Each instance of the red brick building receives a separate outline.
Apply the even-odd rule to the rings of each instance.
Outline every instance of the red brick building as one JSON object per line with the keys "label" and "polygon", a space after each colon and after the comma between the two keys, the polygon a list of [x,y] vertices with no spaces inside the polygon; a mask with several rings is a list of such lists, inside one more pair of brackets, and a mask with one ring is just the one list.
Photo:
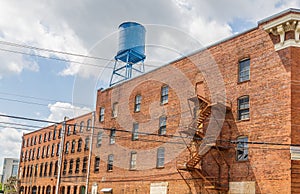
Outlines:
{"label": "red brick building", "polygon": [[19,177],[21,181],[20,191],[24,193],[40,193],[55,194],[57,186],[60,188],[57,192],[61,194],[68,193],[85,193],[86,181],[90,159],[90,144],[91,133],[90,131],[93,127],[93,112],[76,118],[70,119],[66,118],[64,122],[55,124],[27,134],[23,134],[23,140],[21,152],[21,157]]}
{"label": "red brick building", "polygon": [[[80,135],[86,146],[86,151],[72,153],[73,139],[78,146],[77,135],[65,135],[62,157],[61,179],[57,185],[57,177],[30,177],[31,168],[35,168],[36,162],[28,161],[28,157],[34,155],[30,149],[48,147],[48,142],[43,142],[38,146],[31,144],[33,133],[37,136],[46,134],[53,130],[51,126],[30,134],[25,134],[22,150],[25,159],[20,163],[20,178],[26,194],[31,192],[34,186],[41,187],[40,193],[46,193],[49,183],[51,192],[59,185],[60,193],[76,194],[88,187],[86,191],[93,194],[100,193],[168,193],[172,194],[197,193],[300,193],[299,176],[300,163],[299,158],[300,131],[299,124],[299,84],[300,44],[299,40],[300,28],[300,10],[289,9],[259,22],[257,27],[222,41],[143,75],[104,90],[99,90],[97,94],[96,113],[94,121],[91,114],[85,116],[83,120],[91,119],[91,128]],[[46,157],[37,164],[59,160],[55,155],[51,161]],[[71,119],[66,125],[73,126],[76,122]],[[37,180],[46,181],[37,185]],[[60,140],[52,140],[56,145]],[[75,165],[79,160],[79,169]],[[67,147],[71,150],[66,153]]]}

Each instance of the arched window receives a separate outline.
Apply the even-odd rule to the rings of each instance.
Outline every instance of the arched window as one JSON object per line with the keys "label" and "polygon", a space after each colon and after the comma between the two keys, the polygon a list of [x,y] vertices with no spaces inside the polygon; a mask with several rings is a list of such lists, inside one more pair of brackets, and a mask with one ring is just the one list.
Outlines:
{"label": "arched window", "polygon": [[55,162],[54,175],[57,175],[58,167],[58,161]]}
{"label": "arched window", "polygon": [[49,169],[49,176],[52,176],[53,162],[50,162]]}
{"label": "arched window", "polygon": [[40,172],[39,176],[42,177],[43,173],[42,175],[43,171],[43,163],[41,163],[40,166]]}
{"label": "arched window", "polygon": [[82,146],[82,141],[81,137],[78,141],[78,147],[77,151],[80,152],[81,152]]}
{"label": "arched window", "polygon": [[51,186],[49,184],[46,189],[46,194],[51,194]]}
{"label": "arched window", "polygon": [[45,163],[44,176],[47,176],[48,163],[47,162]]}
{"label": "arched window", "polygon": [[87,131],[91,131],[90,130],[92,126],[91,127],[92,123],[91,121],[93,120],[89,119],[88,119],[87,124]]}
{"label": "arched window", "polygon": [[81,121],[80,124],[80,131],[82,134],[84,126],[84,121]]}
{"label": "arched window", "polygon": [[74,140],[72,141],[71,152],[74,153],[75,151],[76,141]]}
{"label": "arched window", "polygon": [[88,136],[85,140],[85,146],[84,150],[86,151],[89,150],[90,139]]}
{"label": "arched window", "polygon": [[69,152],[69,144],[70,144],[68,140],[66,143],[65,149],[65,153],[68,154]]}

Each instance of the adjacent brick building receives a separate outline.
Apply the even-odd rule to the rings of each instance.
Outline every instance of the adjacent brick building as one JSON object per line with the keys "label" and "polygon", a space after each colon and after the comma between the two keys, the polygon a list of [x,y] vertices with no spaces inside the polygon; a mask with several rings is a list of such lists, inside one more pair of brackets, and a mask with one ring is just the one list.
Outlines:
{"label": "adjacent brick building", "polygon": [[[36,149],[59,144],[59,139],[34,144],[32,137],[44,136],[54,130],[55,125],[24,135],[20,168],[21,185],[25,193],[31,193],[34,186],[44,193],[53,193],[57,184],[60,188],[60,193],[82,193],[86,191],[93,194],[100,193],[168,193],[172,194],[201,193],[300,193],[299,177],[300,159],[299,106],[299,84],[300,44],[299,40],[300,28],[300,10],[289,9],[259,22],[257,27],[203,49],[143,75],[106,89],[98,90],[95,117],[90,114],[76,119],[90,122],[83,133],[66,135],[63,142],[65,151],[61,153],[62,163],[60,182],[55,176],[33,176],[34,168],[42,163],[52,163],[59,160],[58,156],[46,156],[37,162],[32,160]],[[84,142],[85,151],[76,151],[80,137]],[[77,120],[66,120],[66,126],[74,126]],[[75,151],[71,148],[75,141]],[[63,127],[58,123],[57,128]]]}

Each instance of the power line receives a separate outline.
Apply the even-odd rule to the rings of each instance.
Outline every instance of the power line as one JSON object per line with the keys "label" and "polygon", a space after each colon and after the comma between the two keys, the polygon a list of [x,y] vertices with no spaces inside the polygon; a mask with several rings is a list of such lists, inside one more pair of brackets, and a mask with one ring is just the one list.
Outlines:
{"label": "power line", "polygon": [[[48,107],[49,105],[50,104],[45,104],[34,102],[21,100],[6,98],[0,97],[0,100],[4,100],[8,101],[21,103],[26,104],[36,105],[40,106],[44,106]],[[55,107],[63,109],[76,110],[76,109],[78,110],[82,110],[82,108],[78,107],[72,107],[74,108],[69,107],[65,107],[54,105],[52,106]]]}
{"label": "power line", "polygon": [[[38,100],[53,102],[58,102],[69,103],[73,103],[73,102],[58,100],[51,99],[47,98],[43,98],[31,96],[23,95],[18,94],[14,93],[0,92],[0,94],[12,96],[15,96],[24,98],[28,98]],[[75,103],[73,104],[87,106],[93,106],[91,105],[83,104],[79,103]]]}
{"label": "power line", "polygon": [[[300,144],[281,143],[267,142],[250,141],[246,142],[249,144],[260,145],[279,146],[300,146]],[[56,122],[44,120],[30,118],[14,116],[10,115],[6,115],[0,114],[0,117],[5,117],[17,119],[27,120],[39,122],[43,122],[55,124],[60,124],[63,122]],[[219,140],[216,140],[216,141],[233,144],[236,144],[241,143],[237,140],[223,139]],[[147,133],[143,132],[144,135],[158,136],[161,137],[176,137],[172,135],[162,135],[150,133]],[[122,132],[131,133],[133,132],[128,130],[114,129],[117,131]],[[110,131],[113,129],[111,128],[107,128],[93,127],[96,129],[108,130]],[[169,143],[166,141],[158,141],[164,143]],[[123,136],[118,136],[123,138],[125,137]],[[180,136],[175,136],[178,137],[183,138]],[[270,148],[265,148],[268,149],[272,149]],[[136,133],[140,133],[142,132],[138,132]],[[193,138],[192,136],[191,138]],[[74,124],[73,125],[74,127]]]}

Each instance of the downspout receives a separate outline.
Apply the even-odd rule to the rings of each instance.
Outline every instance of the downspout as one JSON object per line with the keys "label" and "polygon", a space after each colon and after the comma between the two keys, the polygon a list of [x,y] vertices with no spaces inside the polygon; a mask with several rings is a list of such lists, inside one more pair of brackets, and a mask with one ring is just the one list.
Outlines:
{"label": "downspout", "polygon": [[90,173],[91,159],[92,151],[93,139],[94,129],[95,117],[95,113],[93,110],[92,115],[92,131],[90,137],[89,153],[88,165],[87,174],[86,181],[86,185],[85,194],[88,194],[88,190],[89,180]]}

